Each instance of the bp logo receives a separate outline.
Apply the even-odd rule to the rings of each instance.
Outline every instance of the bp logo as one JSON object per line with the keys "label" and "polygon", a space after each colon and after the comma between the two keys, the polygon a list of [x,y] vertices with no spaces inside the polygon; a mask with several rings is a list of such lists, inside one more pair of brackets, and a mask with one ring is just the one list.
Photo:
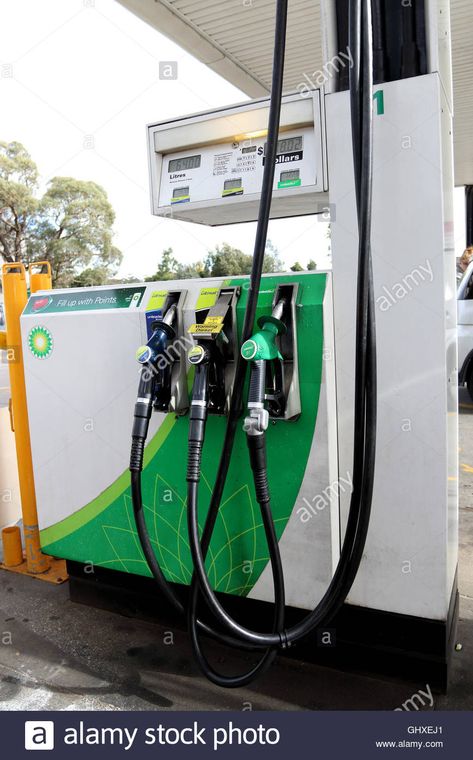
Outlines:
{"label": "bp logo", "polygon": [[53,340],[52,335],[47,328],[41,326],[37,326],[32,328],[28,336],[28,345],[31,352],[37,359],[45,359],[49,357],[53,349]]}

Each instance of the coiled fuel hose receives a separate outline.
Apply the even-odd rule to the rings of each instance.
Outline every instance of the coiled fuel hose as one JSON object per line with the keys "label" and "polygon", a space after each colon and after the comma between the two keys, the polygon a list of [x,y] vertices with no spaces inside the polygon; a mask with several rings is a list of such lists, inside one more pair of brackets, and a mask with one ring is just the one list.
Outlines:
{"label": "coiled fuel hose", "polygon": [[[370,0],[350,0],[350,45],[355,63],[350,72],[350,90],[356,198],[359,236],[356,321],[356,358],[353,485],[348,521],[338,564],[328,589],[314,610],[289,629],[270,634],[263,634],[241,625],[228,614],[212,589],[205,569],[205,556],[216,520],[230,461],[241,389],[241,376],[237,365],[234,395],[238,406],[232,403],[227,428],[225,444],[202,539],[199,538],[197,488],[194,482],[188,484],[188,519],[189,537],[196,577],[193,585],[192,606],[194,617],[190,617],[192,642],[197,659],[204,673],[215,683],[221,683],[220,678],[211,668],[202,653],[194,620],[197,596],[201,593],[208,607],[223,630],[256,648],[275,646],[284,649],[311,633],[322,624],[327,624],[342,606],[358,572],[366,540],[370,520],[375,464],[377,395],[376,390],[376,349],[370,240],[371,232],[373,122],[372,91],[372,29]],[[243,340],[249,338],[243,329]]]}
{"label": "coiled fuel hose", "polygon": [[[269,666],[279,648],[285,649],[330,620],[342,606],[357,574],[366,540],[370,518],[375,464],[377,395],[376,388],[376,348],[370,244],[372,191],[372,32],[370,0],[350,0],[350,46],[355,64],[350,70],[350,92],[355,183],[359,238],[356,319],[356,346],[353,487],[347,526],[337,567],[325,595],[314,610],[289,629],[283,629],[284,582],[278,544],[271,513],[269,488],[266,473],[266,454],[264,429],[252,435],[247,428],[247,439],[257,495],[269,548],[275,588],[275,611],[272,633],[261,633],[242,626],[226,612],[212,588],[206,573],[205,559],[215,525],[229,468],[241,406],[247,363],[240,354],[236,359],[235,376],[222,454],[202,537],[198,525],[198,487],[207,413],[208,368],[205,361],[196,373],[193,398],[190,415],[188,473],[188,524],[190,545],[195,570],[191,586],[188,620],[193,649],[200,668],[210,680],[221,686],[233,687],[245,685]],[[272,85],[266,155],[252,269],[242,332],[242,343],[251,338],[261,278],[270,212],[279,127],[287,17],[287,0],[278,0],[277,7]],[[154,554],[142,513],[140,448],[145,425],[137,423],[138,436],[134,436],[134,455],[131,460],[133,501],[138,532],[145,557],[161,590],[180,612],[184,612],[183,605],[165,579]],[[202,632],[228,645],[251,650],[266,650],[261,660],[249,673],[235,677],[219,675],[209,664],[202,650],[200,639]],[[250,402],[261,403],[262,366],[254,361],[252,368]],[[196,617],[200,594],[218,623],[218,631]],[[147,415],[148,405],[138,408],[138,417]]]}

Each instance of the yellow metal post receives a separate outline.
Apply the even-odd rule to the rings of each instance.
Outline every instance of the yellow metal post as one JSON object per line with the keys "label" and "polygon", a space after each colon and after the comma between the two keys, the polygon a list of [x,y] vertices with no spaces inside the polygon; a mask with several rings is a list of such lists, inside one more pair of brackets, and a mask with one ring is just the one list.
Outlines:
{"label": "yellow metal post", "polygon": [[50,566],[50,558],[41,552],[39,534],[28,417],[20,326],[20,316],[27,302],[27,288],[25,267],[19,263],[3,264],[2,272],[7,341],[7,355],[10,378],[15,438],[23,519],[27,569],[28,573],[37,574],[46,572]]}
{"label": "yellow metal post", "polygon": [[35,262],[29,265],[29,276],[30,288],[31,294],[41,290],[50,290],[52,287],[52,275],[51,266],[49,261],[45,261],[43,262]]}
{"label": "yellow metal post", "polygon": [[3,529],[2,532],[2,540],[4,556],[3,561],[6,568],[17,567],[23,563],[23,556],[21,536],[20,530],[18,526],[11,526]]}

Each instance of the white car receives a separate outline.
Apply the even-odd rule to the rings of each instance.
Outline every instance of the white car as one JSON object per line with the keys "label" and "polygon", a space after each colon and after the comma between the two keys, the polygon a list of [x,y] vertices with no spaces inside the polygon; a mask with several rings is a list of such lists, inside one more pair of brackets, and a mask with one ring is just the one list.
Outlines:
{"label": "white car", "polygon": [[457,293],[458,305],[458,355],[459,377],[459,385],[466,385],[473,401],[473,261],[468,267],[459,284]]}

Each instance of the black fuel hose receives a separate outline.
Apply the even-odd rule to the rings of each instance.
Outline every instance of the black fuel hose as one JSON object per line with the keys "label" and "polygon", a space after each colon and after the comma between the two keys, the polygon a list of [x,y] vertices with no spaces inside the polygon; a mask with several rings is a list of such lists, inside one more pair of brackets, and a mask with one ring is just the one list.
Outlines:
{"label": "black fuel hose", "polygon": [[[356,323],[356,358],[353,486],[348,520],[338,565],[326,593],[315,609],[299,623],[280,633],[264,634],[251,630],[237,623],[223,608],[210,585],[205,568],[205,555],[211,538],[223,492],[233,445],[245,371],[244,366],[237,374],[222,456],[202,539],[199,538],[198,521],[197,487],[188,487],[188,516],[189,536],[196,577],[193,582],[191,599],[194,614],[199,591],[220,625],[237,637],[257,648],[272,646],[285,648],[311,633],[319,626],[332,619],[344,603],[358,571],[366,541],[370,518],[374,478],[376,443],[376,350],[370,244],[371,230],[373,131],[372,110],[372,29],[370,0],[350,0],[350,45],[355,63],[350,73],[350,84],[355,180],[359,235]],[[246,318],[242,341],[248,339],[252,324]],[[205,664],[199,660],[203,670],[208,675]]]}
{"label": "black fuel hose", "polygon": [[416,32],[416,8],[410,3],[407,5],[402,3],[400,8],[401,14],[402,37],[401,58],[401,79],[418,76],[420,72],[420,60],[418,44],[418,40]]}
{"label": "black fuel hose", "polygon": [[[261,442],[262,436],[257,436],[255,441],[249,442],[256,487],[256,495],[261,511],[271,564],[274,590],[274,599],[273,632],[281,631],[284,625],[285,601],[284,574],[273,520],[272,520],[266,470],[266,456],[264,446]],[[188,500],[196,502],[201,473],[201,464],[208,410],[208,365],[204,363],[196,366],[189,420],[187,480],[188,484]],[[250,683],[270,666],[278,653],[274,648],[269,647],[258,662],[248,672],[234,676],[224,675],[212,668],[203,651],[200,643],[198,622],[193,606],[189,604],[188,617],[188,624],[192,646],[197,662],[208,678],[217,685],[228,688],[240,688]]]}
{"label": "black fuel hose", "polygon": [[385,44],[384,21],[384,9],[382,6],[382,0],[372,0],[373,45],[373,65],[374,83],[378,84],[386,81],[386,57]]}
{"label": "black fuel hose", "polygon": [[[259,634],[244,628],[231,619],[219,604],[206,577],[205,558],[218,513],[230,461],[241,403],[247,362],[237,361],[235,389],[232,397],[224,444],[214,490],[201,541],[197,523],[197,483],[189,483],[189,526],[196,572],[192,581],[189,615],[192,641],[200,666],[210,678],[221,685],[243,685],[260,673],[275,656],[275,650],[267,647],[287,646],[310,633],[322,622],[327,622],[342,605],[357,573],[367,535],[373,484],[376,435],[376,352],[370,255],[372,118],[371,89],[372,78],[371,59],[371,30],[369,0],[353,0],[350,4],[351,49],[355,52],[355,65],[350,73],[354,158],[359,229],[359,268],[357,294],[356,380],[353,490],[348,521],[340,559],[329,589],[315,610],[299,624],[281,633],[280,626],[275,623],[276,634]],[[251,336],[261,276],[275,166],[270,158],[272,148],[275,157],[278,129],[273,132],[269,129],[267,163],[272,169],[272,177],[265,171],[248,301],[242,333],[242,342]],[[248,674],[231,679],[212,672],[200,649],[198,631],[232,646],[247,649],[264,648],[268,650],[260,663]],[[274,96],[277,91],[281,101],[287,2],[277,2],[276,42],[270,118],[279,107]],[[278,545],[269,502],[261,505],[274,576],[281,572],[276,563]],[[135,509],[142,546],[153,573],[163,590],[169,588],[156,560],[150,542],[143,541],[146,531],[145,519],[140,519],[139,509]],[[237,638],[218,632],[196,618],[196,608],[200,590],[219,623],[236,634]],[[141,484],[139,473],[132,471],[132,486],[135,506],[141,502]],[[361,21],[363,13],[363,46],[368,54],[369,64],[361,65]],[[168,598],[183,612],[183,606],[171,590]],[[276,88],[275,76],[279,63],[281,70],[280,88]],[[278,58],[278,40],[282,51]]]}
{"label": "black fuel hose", "polygon": [[[287,21],[287,0],[277,0],[271,91],[266,152],[252,266],[249,283],[248,296],[242,330],[242,343],[252,336],[263,267],[272,198],[276,159],[283,85]],[[241,411],[243,390],[248,362],[237,353],[234,383],[224,441],[217,477],[202,537],[197,536],[205,571],[205,559],[216,522],[231,459],[236,431]],[[194,654],[202,670],[209,679],[218,685],[233,688],[245,685],[264,672],[273,663],[278,651],[270,649],[251,671],[243,675],[234,677],[223,676],[212,669],[204,654],[198,637],[197,610],[199,594],[199,582],[194,573],[191,588],[188,622]],[[275,586],[275,612],[273,631],[281,630],[284,618],[279,601],[284,598],[284,582],[279,554],[279,547],[270,512],[269,503],[261,505],[262,518],[270,554]],[[198,488],[189,482],[188,503],[197,503]]]}
{"label": "black fuel hose", "polygon": [[[145,447],[157,385],[157,370],[150,362],[141,367],[138,392],[135,407],[132,434],[132,443],[129,468],[131,473],[131,493],[135,522],[141,547],[148,566],[161,592],[175,610],[183,616],[187,613],[185,608],[172,586],[168,583],[156,558],[148,532],[144,511],[142,496],[142,475]],[[204,622],[198,620],[197,624],[200,631],[212,638],[223,642],[230,646],[253,651],[253,647],[215,630]]]}

